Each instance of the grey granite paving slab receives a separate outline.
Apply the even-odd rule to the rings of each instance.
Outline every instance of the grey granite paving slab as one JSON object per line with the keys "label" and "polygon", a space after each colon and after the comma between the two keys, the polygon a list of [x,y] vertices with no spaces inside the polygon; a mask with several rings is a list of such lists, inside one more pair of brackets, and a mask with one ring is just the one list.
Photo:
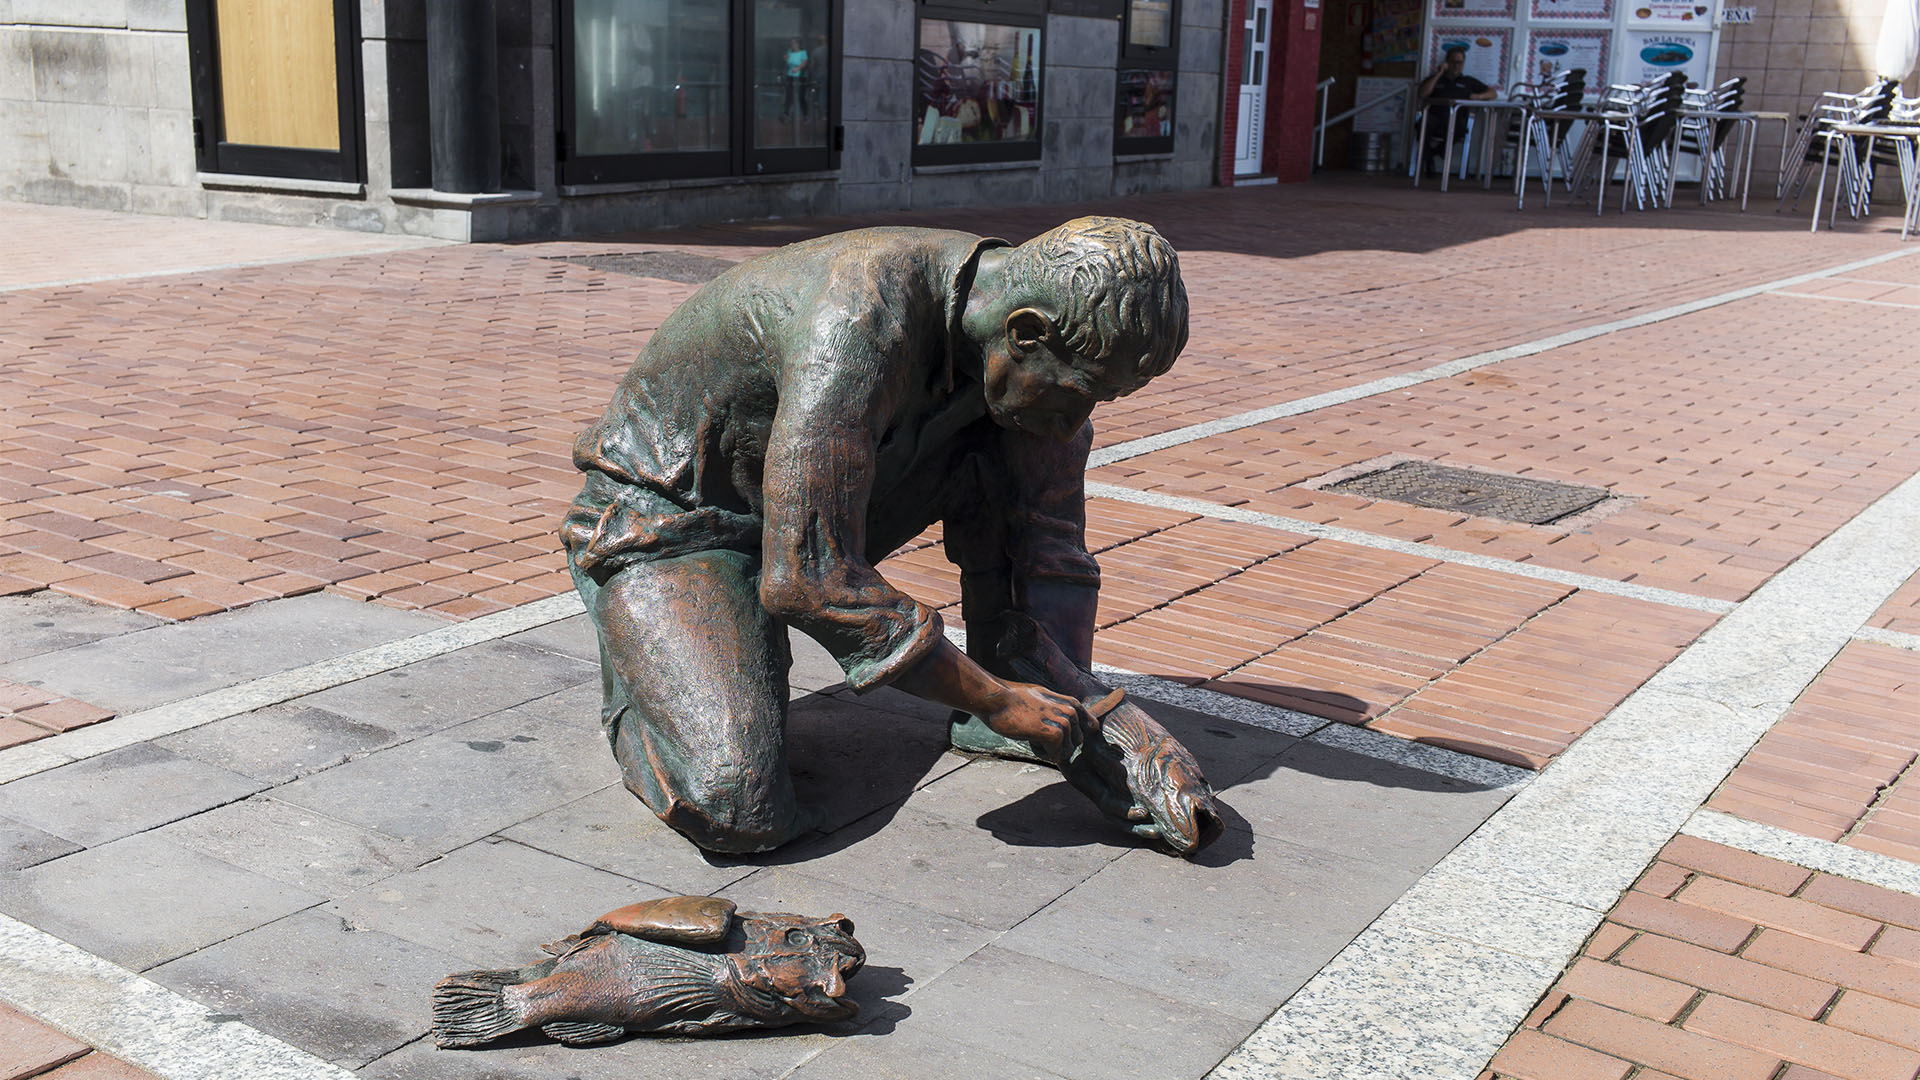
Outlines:
{"label": "grey granite paving slab", "polygon": [[748,911],[785,911],[814,916],[840,913],[854,921],[856,937],[867,951],[868,965],[848,983],[854,999],[861,1004],[862,1016],[848,1022],[852,1027],[891,1028],[884,1019],[905,1011],[900,1002],[991,941],[995,933],[981,927],[811,876],[803,868],[768,867],[720,892]]}
{"label": "grey granite paving slab", "polygon": [[[1000,938],[996,945],[1249,1021],[1249,1031],[1343,948],[1420,875],[1418,869],[1381,867],[1235,830],[1192,862],[1145,850],[1132,851]],[[1237,858],[1232,852],[1251,839],[1251,855]]]}
{"label": "grey granite paving slab", "polygon": [[791,1080],[845,1080],[856,1077],[878,1080],[1060,1080],[1062,1074],[1010,1059],[984,1048],[954,1041],[920,1029],[900,1028],[883,1036],[840,1040],[790,1074]]}
{"label": "grey granite paving slab", "polygon": [[275,789],[275,798],[444,852],[568,803],[618,780],[618,770],[595,721],[545,719],[537,702],[486,717],[342,764]]}
{"label": "grey granite paving slab", "polygon": [[912,1015],[899,1022],[900,1030],[933,1033],[1077,1080],[1137,1080],[1144,1077],[1199,1077],[1251,1031],[1255,1023],[1183,1003],[1127,985],[997,947],[987,947],[912,997]]}
{"label": "grey granite paving slab", "polygon": [[502,835],[533,848],[653,885],[666,892],[695,895],[711,894],[756,871],[757,865],[719,857],[710,860],[694,845],[664,825],[624,785],[616,784],[503,830]]}
{"label": "grey granite paving slab", "polygon": [[512,635],[504,640],[513,643],[529,645],[598,665],[599,661],[597,635],[588,616],[579,614]]}
{"label": "grey granite paving slab", "polygon": [[154,745],[272,784],[280,784],[340,763],[352,757],[402,741],[399,734],[386,726],[353,719],[322,709],[289,702],[221,720],[153,740]]}
{"label": "grey granite paving slab", "polygon": [[263,795],[258,795],[166,825],[153,833],[170,842],[319,895],[336,898],[396,873],[412,869],[439,855],[434,849],[395,838]]}
{"label": "grey granite paving slab", "polygon": [[8,818],[0,817],[0,871],[21,869],[81,850],[81,846],[70,841]]}
{"label": "grey granite paving slab", "polygon": [[788,675],[790,685],[796,693],[826,690],[844,686],[845,673],[838,663],[826,649],[806,635],[796,630],[789,630],[789,638],[792,663]]}
{"label": "grey granite paving slab", "polygon": [[87,846],[98,845],[251,795],[267,785],[235,773],[146,744],[138,744],[0,786],[0,814]]}
{"label": "grey granite paving slab", "polygon": [[1054,768],[1026,762],[981,758],[915,792],[906,808],[944,818],[961,828],[984,833],[1011,851],[1052,850],[1094,856],[1088,870],[1139,846],[1139,842],[1101,815],[1091,801],[1065,781]]}
{"label": "grey granite paving slab", "polygon": [[[1013,926],[1093,874],[1101,866],[1125,850],[1093,842],[1087,836],[1067,837],[1060,846],[1010,844],[972,823],[914,809],[911,805],[896,812],[871,834],[851,841],[837,835],[799,846],[786,859],[813,876],[833,884],[862,890],[922,909],[1000,931]],[[944,778],[942,784],[974,770],[971,765]]]}
{"label": "grey granite paving slab", "polygon": [[435,981],[468,966],[456,956],[380,932],[353,928],[338,916],[310,908],[148,971],[148,977],[225,1015],[341,1066],[353,1069],[426,1033],[431,1023],[430,993]]}
{"label": "grey granite paving slab", "polygon": [[447,625],[436,617],[315,593],[125,634],[0,665],[0,677],[45,686],[72,697],[125,713]]}
{"label": "grey granite paving slab", "polygon": [[599,665],[524,644],[500,641],[477,645],[297,699],[296,704],[323,709],[351,719],[384,727],[406,736],[425,734],[583,684],[591,684],[590,707],[579,719],[596,725],[599,712]]}
{"label": "grey granite paving slab", "polygon": [[787,727],[788,759],[798,799],[824,813],[824,828],[837,829],[884,806],[903,800],[917,789],[966,764],[966,758],[946,752],[948,742],[945,725],[934,725],[893,711],[869,708],[832,695],[812,694],[792,702]]}
{"label": "grey granite paving slab", "polygon": [[1303,742],[1284,752],[1263,775],[1247,778],[1224,793],[1222,798],[1256,833],[1366,861],[1425,871],[1500,807],[1512,793],[1512,789],[1488,788],[1311,742]]}
{"label": "grey granite paving slab", "polygon": [[328,904],[324,910],[344,917],[355,927],[382,931],[462,957],[470,966],[486,968],[518,967],[543,959],[538,946],[583,929],[601,914],[621,906],[665,895],[665,891],[508,841],[480,841],[417,869],[391,877]]}
{"label": "grey granite paving slab", "polygon": [[631,1038],[614,1044],[588,1048],[570,1048],[530,1037],[475,1050],[437,1050],[428,1039],[413,1043],[357,1071],[370,1080],[778,1080],[835,1040],[802,1028],[762,1033],[745,1033],[700,1039]]}
{"label": "grey granite paving slab", "polygon": [[135,971],[144,970],[320,902],[321,897],[143,833],[25,869],[0,874],[0,911]]}
{"label": "grey granite paving slab", "polygon": [[47,590],[25,595],[0,598],[0,665],[44,653],[56,651],[119,635],[166,624],[164,620],[136,612],[92,603]]}

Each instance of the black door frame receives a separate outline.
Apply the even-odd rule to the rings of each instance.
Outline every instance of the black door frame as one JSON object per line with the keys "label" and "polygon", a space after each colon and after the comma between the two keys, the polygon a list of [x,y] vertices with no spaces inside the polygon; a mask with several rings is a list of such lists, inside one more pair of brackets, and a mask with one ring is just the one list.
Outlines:
{"label": "black door frame", "polygon": [[193,125],[198,167],[202,171],[358,183],[365,179],[359,39],[358,0],[333,0],[337,100],[340,148],[335,151],[232,143],[227,141],[220,89],[218,31],[214,0],[186,0],[194,117]]}

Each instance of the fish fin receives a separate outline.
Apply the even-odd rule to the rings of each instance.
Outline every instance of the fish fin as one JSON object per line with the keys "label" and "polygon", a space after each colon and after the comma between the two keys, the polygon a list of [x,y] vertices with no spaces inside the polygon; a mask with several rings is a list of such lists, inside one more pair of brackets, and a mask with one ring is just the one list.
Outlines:
{"label": "fish fin", "polygon": [[624,1036],[627,1030],[620,1025],[583,1022],[559,1021],[543,1025],[540,1030],[551,1038],[568,1046],[587,1046],[611,1042]]}
{"label": "fish fin", "polygon": [[557,958],[563,958],[592,940],[593,935],[575,934],[540,946],[542,951]]}
{"label": "fish fin", "polygon": [[502,988],[520,982],[521,970],[473,971],[450,975],[435,986],[432,996],[432,1031],[436,1044],[443,1048],[460,1048],[480,1045],[519,1029],[523,1026],[503,1001]]}

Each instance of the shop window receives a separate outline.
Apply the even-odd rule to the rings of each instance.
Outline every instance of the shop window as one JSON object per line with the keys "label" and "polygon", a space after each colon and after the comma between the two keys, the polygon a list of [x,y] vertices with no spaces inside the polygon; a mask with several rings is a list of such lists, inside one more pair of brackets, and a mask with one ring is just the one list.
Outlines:
{"label": "shop window", "polygon": [[562,41],[559,77],[561,178],[567,184],[817,170],[834,167],[838,121],[836,82],[838,4],[831,0],[562,0],[559,6]]}
{"label": "shop window", "polygon": [[954,4],[926,5],[920,9],[917,27],[913,160],[916,166],[1035,159],[1041,157],[1043,18],[1038,1],[999,0],[976,6]]}
{"label": "shop window", "polygon": [[358,0],[191,0],[186,4],[197,160],[202,171],[352,182],[363,179],[358,88]]}
{"label": "shop window", "polygon": [[1166,153],[1172,152],[1178,51],[1178,0],[1128,0],[1123,21],[1121,59],[1117,80],[1115,154]]}

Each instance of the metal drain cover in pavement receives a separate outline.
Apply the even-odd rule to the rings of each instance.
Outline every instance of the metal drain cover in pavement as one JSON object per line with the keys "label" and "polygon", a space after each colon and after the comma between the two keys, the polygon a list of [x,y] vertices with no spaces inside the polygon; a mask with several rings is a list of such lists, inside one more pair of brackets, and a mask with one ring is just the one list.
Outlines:
{"label": "metal drain cover in pavement", "polygon": [[734,261],[679,251],[647,251],[641,252],[583,256],[559,257],[558,261],[565,261],[605,271],[696,284],[705,283],[735,265]]}
{"label": "metal drain cover in pavement", "polygon": [[1425,461],[1403,462],[1385,469],[1327,485],[1323,489],[1521,523],[1546,524],[1595,506],[1612,495],[1607,489],[1544,481],[1519,476],[1448,467]]}

